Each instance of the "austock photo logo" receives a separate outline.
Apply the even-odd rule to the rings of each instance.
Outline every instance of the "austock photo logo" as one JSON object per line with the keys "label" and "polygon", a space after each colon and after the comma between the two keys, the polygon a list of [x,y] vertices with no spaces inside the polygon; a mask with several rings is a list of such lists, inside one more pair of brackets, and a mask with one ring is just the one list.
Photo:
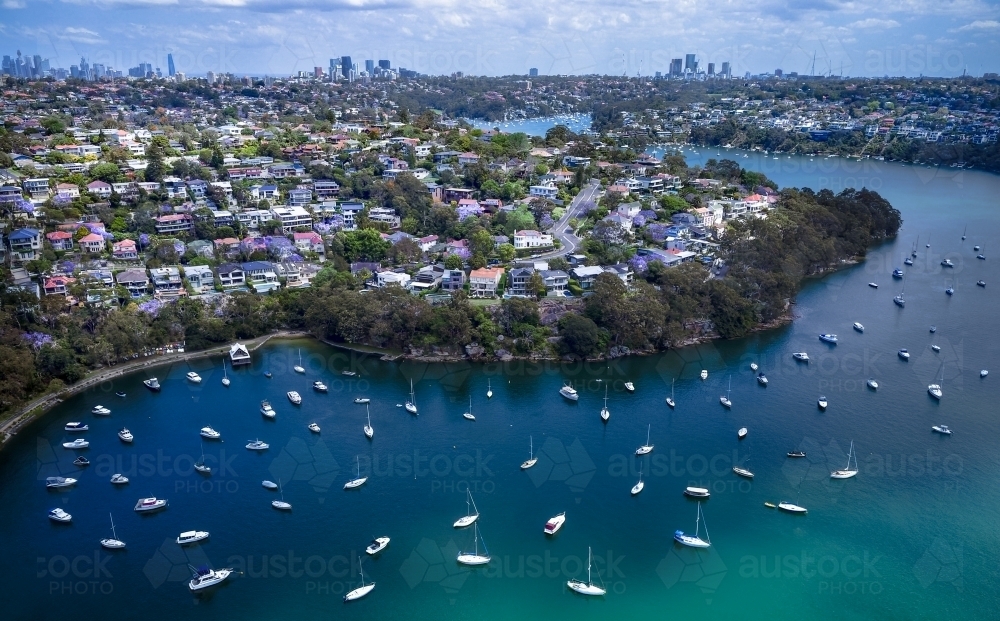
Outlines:
{"label": "austock photo logo", "polygon": [[37,557],[35,577],[46,582],[46,592],[50,597],[111,595],[114,591],[114,577],[108,567],[111,557],[97,549],[91,554],[82,554],[72,557],[57,555],[50,557]]}
{"label": "austock photo logo", "polygon": [[181,546],[174,539],[166,538],[143,567],[143,573],[154,589],[157,589],[166,583],[185,583],[190,580],[193,572],[192,568],[213,567],[209,559],[201,546]]}
{"label": "austock photo logo", "polygon": [[706,604],[710,605],[714,595],[727,575],[728,569],[714,546],[706,549],[697,549],[673,544],[665,557],[657,565],[656,572],[667,589],[698,589],[705,597]]}
{"label": "austock photo logo", "polygon": [[579,439],[575,439],[567,446],[559,439],[549,435],[537,453],[538,461],[535,466],[527,470],[527,474],[537,489],[548,482],[558,482],[565,483],[574,494],[581,494],[596,473],[597,467]]}
{"label": "austock photo logo", "polygon": [[935,585],[950,585],[959,593],[963,592],[964,584],[964,567],[963,546],[961,542],[938,537],[934,539],[932,543],[914,565],[913,572],[921,587],[925,589],[930,588]]}
{"label": "austock photo logo", "polygon": [[304,481],[317,493],[319,503],[323,503],[327,492],[340,474],[340,466],[322,439],[310,444],[299,437],[291,437],[279,454],[270,464],[267,471],[276,479],[286,485],[298,481]]}
{"label": "austock photo logo", "polygon": [[879,565],[883,555],[866,550],[861,552],[844,554],[824,553],[808,550],[802,550],[796,553],[769,555],[745,555],[741,557],[738,572],[739,577],[745,580],[802,580],[813,586],[817,594],[829,596],[880,595],[885,589]]}

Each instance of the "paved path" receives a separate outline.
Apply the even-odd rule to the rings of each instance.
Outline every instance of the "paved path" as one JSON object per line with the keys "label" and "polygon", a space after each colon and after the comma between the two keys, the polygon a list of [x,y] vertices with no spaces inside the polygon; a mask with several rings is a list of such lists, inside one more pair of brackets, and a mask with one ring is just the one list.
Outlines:
{"label": "paved path", "polygon": [[532,256],[537,259],[550,259],[566,255],[575,252],[581,242],[569,225],[569,220],[573,218],[579,218],[583,204],[590,202],[596,203],[598,193],[600,189],[599,183],[592,180],[589,184],[581,189],[563,215],[553,226],[550,230],[554,237],[560,240],[561,245],[559,249]]}

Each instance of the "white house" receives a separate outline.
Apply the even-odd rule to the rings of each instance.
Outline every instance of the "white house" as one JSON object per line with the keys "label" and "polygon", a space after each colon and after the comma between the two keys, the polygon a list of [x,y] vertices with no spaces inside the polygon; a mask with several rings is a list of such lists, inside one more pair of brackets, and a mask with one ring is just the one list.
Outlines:
{"label": "white house", "polygon": [[553,184],[546,184],[544,185],[534,185],[530,187],[529,192],[532,197],[538,197],[550,199],[556,198],[558,194],[558,188]]}
{"label": "white house", "polygon": [[515,249],[547,248],[553,246],[553,239],[551,235],[538,232],[534,230],[523,230],[521,231],[516,231],[514,235],[514,245]]}
{"label": "white house", "polygon": [[408,284],[410,280],[410,276],[408,274],[389,271],[382,272],[378,272],[375,276],[374,285],[379,288],[384,288],[388,286],[397,286],[405,288]]}

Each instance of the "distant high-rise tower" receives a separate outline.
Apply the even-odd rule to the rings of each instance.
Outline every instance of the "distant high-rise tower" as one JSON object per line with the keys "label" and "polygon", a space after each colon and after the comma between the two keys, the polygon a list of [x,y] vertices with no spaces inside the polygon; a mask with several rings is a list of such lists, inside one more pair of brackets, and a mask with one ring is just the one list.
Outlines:
{"label": "distant high-rise tower", "polygon": [[727,79],[731,78],[731,67],[730,62],[723,62],[722,65],[721,74]]}
{"label": "distant high-rise tower", "polygon": [[374,74],[375,64],[375,60],[365,60],[365,70],[368,74],[370,76]]}
{"label": "distant high-rise tower", "polygon": [[697,73],[697,62],[695,54],[686,54],[685,59],[684,71],[686,72]]}
{"label": "distant high-rise tower", "polygon": [[707,73],[710,77],[715,75],[715,63],[708,63],[707,68]]}
{"label": "distant high-rise tower", "polygon": [[378,67],[381,69],[386,70],[390,70],[391,68],[391,64],[389,60],[379,60],[378,63]]}
{"label": "distant high-rise tower", "polygon": [[174,77],[176,72],[175,69],[174,61],[172,55],[173,54],[168,53],[167,58],[168,72],[168,76]]}
{"label": "distant high-rise tower", "polygon": [[529,71],[529,77],[536,77],[539,75],[538,70],[537,68],[530,68]]}
{"label": "distant high-rise tower", "polygon": [[350,56],[341,56],[341,71],[344,77],[345,78],[350,79],[353,68],[352,60]]}
{"label": "distant high-rise tower", "polygon": [[677,76],[681,75],[683,71],[682,66],[682,59],[677,58],[671,60],[670,69],[669,73],[673,76]]}
{"label": "distant high-rise tower", "polygon": [[779,68],[775,70],[774,75],[779,78],[783,76],[783,70]]}

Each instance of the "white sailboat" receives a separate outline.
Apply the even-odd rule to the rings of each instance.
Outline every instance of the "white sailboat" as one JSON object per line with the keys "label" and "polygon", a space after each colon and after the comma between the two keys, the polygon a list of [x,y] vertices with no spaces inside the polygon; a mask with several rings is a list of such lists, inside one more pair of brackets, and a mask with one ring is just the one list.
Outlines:
{"label": "white sailboat", "polygon": [[606,394],[604,398],[604,406],[601,411],[600,414],[602,421],[607,422],[610,417],[610,412],[607,406],[608,394],[608,387],[605,383],[606,389]]}
{"label": "white sailboat", "polygon": [[415,404],[415,398],[412,377],[410,383],[411,385],[410,396],[409,400],[405,403],[404,407],[406,411],[417,416],[418,412],[417,406]]}
{"label": "white sailboat", "polygon": [[697,548],[707,548],[711,546],[710,538],[707,528],[707,522],[705,525],[706,536],[704,540],[700,536],[700,525],[703,521],[703,516],[701,508],[701,502],[698,502],[696,517],[696,532],[692,535],[686,534],[680,530],[675,531],[674,540],[682,545]]}
{"label": "white sailboat", "polygon": [[469,420],[476,421],[475,417],[472,413],[472,398],[470,394],[469,404],[469,408],[468,411],[463,414],[463,417]]}
{"label": "white sailboat", "polygon": [[933,397],[938,400],[942,399],[943,394],[941,386],[943,383],[943,363],[942,366],[940,383],[933,383],[928,386],[928,393]]}
{"label": "white sailboat", "polygon": [[109,512],[109,518],[111,518],[111,525],[113,534],[113,538],[105,538],[100,541],[101,546],[108,549],[122,549],[126,547],[125,543],[117,538],[115,527],[113,520],[113,516]]}
{"label": "white sailboat", "polygon": [[[575,592],[585,595],[595,596],[600,595],[602,596],[606,594],[606,588],[599,587],[593,584],[591,575],[592,557],[591,547],[588,547],[588,578],[586,583],[579,580],[571,580],[567,581],[567,586]],[[600,580],[600,573],[598,573]],[[603,586],[603,580],[601,582]]]}
{"label": "white sailboat", "polygon": [[364,584],[363,569],[361,566],[361,561],[359,557],[359,571],[361,575],[362,586],[347,593],[344,597],[344,602],[356,600],[366,596],[375,588],[375,583]]}
{"label": "white sailboat", "polygon": [[280,500],[276,499],[271,502],[272,506],[276,509],[283,510],[292,510],[292,505],[288,503],[283,500],[283,490],[281,486],[281,479],[279,478],[278,484],[279,486]]}
{"label": "white sailboat", "polygon": [[642,469],[640,469],[639,477],[639,481],[635,484],[631,490],[631,495],[635,496],[641,492],[644,488],[644,483],[642,479]]}
{"label": "white sailboat", "polygon": [[193,468],[198,472],[204,474],[211,474],[211,468],[205,464],[204,447],[202,442],[202,453],[199,461],[194,464]]}
{"label": "white sailboat", "polygon": [[521,469],[525,470],[532,467],[536,464],[537,460],[533,455],[533,440],[531,436],[529,436],[529,459],[525,461],[521,464]]}
{"label": "white sailboat", "polygon": [[674,391],[674,383],[675,379],[672,377],[671,392],[671,396],[665,400],[667,404],[671,409],[675,408]]}
{"label": "white sailboat", "polygon": [[650,443],[650,435],[651,423],[647,429],[647,442],[643,445],[636,449],[635,454],[638,455],[644,455],[650,453],[654,447]]}
{"label": "white sailboat", "polygon": [[368,439],[372,439],[374,433],[373,429],[371,425],[370,416],[370,410],[368,405],[366,404],[367,419],[368,421],[364,428],[364,434]]}
{"label": "white sailboat", "polygon": [[493,395],[493,392],[491,388],[491,384],[489,378],[488,380],[488,389],[486,394],[488,399],[491,399]]}
{"label": "white sailboat", "polygon": [[733,472],[739,476],[750,479],[754,479],[754,474],[750,467],[751,456],[748,450],[748,456],[745,462],[739,466],[735,466],[732,468]]}
{"label": "white sailboat", "polygon": [[224,376],[221,381],[222,385],[226,387],[230,386],[231,382],[227,374],[227,366],[224,358],[223,360],[224,372]]}
{"label": "white sailboat", "polygon": [[360,477],[360,464],[359,457],[357,457],[357,478],[353,479],[344,484],[344,489],[353,489],[358,488],[366,483],[368,477]]}
{"label": "white sailboat", "polygon": [[301,351],[299,348],[298,353],[299,359],[299,363],[293,367],[293,371],[297,373],[304,374],[305,370],[302,364]]}
{"label": "white sailboat", "polygon": [[[845,479],[855,477],[858,473],[858,469],[856,457],[853,448],[853,440],[850,446],[847,465],[844,469],[831,472],[831,478],[838,479]],[[852,468],[851,466],[852,456],[854,461],[854,467]]]}
{"label": "white sailboat", "polygon": [[720,396],[720,401],[723,406],[727,408],[732,408],[732,403],[730,399],[731,387],[731,377],[730,375],[729,383],[729,387],[725,396]]}
{"label": "white sailboat", "polygon": [[478,543],[482,538],[478,530],[478,523],[474,527],[474,553],[463,552],[459,553],[456,559],[458,563],[466,565],[484,565],[489,563],[491,559],[484,540],[483,539],[484,549],[484,554],[478,553]]}
{"label": "white sailboat", "polygon": [[464,528],[476,522],[479,516],[478,509],[477,509],[471,496],[471,491],[467,489],[467,512],[466,516],[460,518],[452,524],[454,528]]}

